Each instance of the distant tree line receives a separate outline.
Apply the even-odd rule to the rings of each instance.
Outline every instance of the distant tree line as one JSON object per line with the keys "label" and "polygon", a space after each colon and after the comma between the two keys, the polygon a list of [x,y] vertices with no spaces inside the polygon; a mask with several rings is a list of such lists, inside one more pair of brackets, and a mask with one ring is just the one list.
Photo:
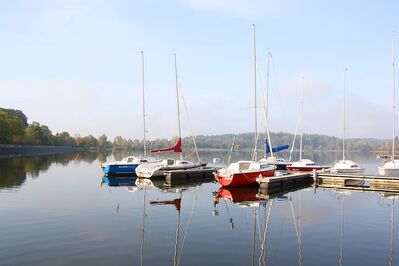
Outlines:
{"label": "distant tree line", "polygon": [[[121,136],[114,137],[113,141],[109,141],[105,133],[97,138],[91,135],[82,137],[79,135],[71,136],[68,132],[64,132],[53,134],[48,127],[37,122],[28,123],[26,115],[19,110],[0,108],[0,144],[20,144],[70,146],[88,149],[142,150],[143,148],[143,141],[138,139],[128,139]],[[255,142],[254,133],[242,133],[240,134],[208,135],[199,135],[195,136],[195,140],[196,144],[199,149],[217,149],[221,150],[228,149],[232,146],[234,140],[235,148],[241,150],[253,150]],[[342,140],[336,137],[314,134],[304,134],[303,141],[303,150],[341,150],[342,146]],[[360,138],[346,140],[346,149],[359,152],[382,151],[389,152],[391,148],[391,142],[385,140]],[[294,134],[279,132],[277,133],[271,133],[272,146],[276,146],[288,144],[291,148],[294,137]],[[167,147],[175,144],[177,137],[171,139],[157,139],[148,141],[147,144],[148,149]],[[192,149],[194,146],[193,137],[185,137],[183,140],[183,145],[185,149]],[[265,135],[261,133],[258,137],[258,149],[261,150],[264,146]],[[296,150],[299,146],[299,136],[296,137]]]}
{"label": "distant tree line", "polygon": [[73,146],[88,149],[92,148],[105,149],[112,147],[112,143],[108,141],[106,135],[101,135],[98,139],[91,135],[82,137],[78,135],[73,137],[68,132],[64,132],[53,134],[51,130],[45,125],[35,122],[28,124],[26,114],[19,110],[0,108],[0,144],[11,144],[42,145]]}
{"label": "distant tree line", "polygon": [[[242,133],[240,134],[231,134],[208,136],[200,135],[196,137],[196,143],[198,148],[206,148],[211,147],[217,149],[224,149],[232,147],[233,139],[237,150],[253,150],[255,145],[255,137],[254,133]],[[334,151],[342,149],[342,139],[336,137],[316,134],[303,134],[303,150],[323,150]],[[377,139],[346,139],[346,149],[349,150],[359,152],[367,152],[380,150],[384,150],[385,146],[384,145],[385,141]],[[279,132],[271,132],[270,134],[272,145],[273,147],[285,145],[289,145],[290,150],[292,147],[295,134]],[[258,139],[258,149],[264,150],[266,138],[264,134],[259,134]],[[294,150],[299,150],[299,145],[300,137],[296,136],[294,147]],[[186,140],[192,147],[193,141]]]}
{"label": "distant tree line", "polygon": [[[231,149],[234,140],[234,144],[235,149],[245,151],[253,151],[255,144],[255,138],[254,133],[242,133],[240,134],[208,135],[199,135],[195,136],[195,142],[198,149],[211,149],[220,150]],[[330,136],[314,134],[304,134],[303,141],[303,149],[310,151],[338,151],[342,150],[342,139]],[[391,142],[378,139],[357,139],[346,139],[346,150],[351,151],[360,152],[383,151],[388,152],[391,148]],[[117,137],[113,143],[114,149],[122,149],[143,150],[143,141],[136,139],[133,140]],[[280,132],[278,133],[271,133],[272,145],[275,146],[289,145],[290,150],[294,139],[294,134]],[[148,141],[147,144],[148,149],[164,147],[168,147],[176,143],[177,137],[171,139],[157,139]],[[194,149],[194,142],[192,137],[185,137],[183,140],[184,149]],[[265,146],[265,134],[259,134],[258,139],[258,150],[263,150]],[[296,139],[294,150],[299,150],[299,135]]]}

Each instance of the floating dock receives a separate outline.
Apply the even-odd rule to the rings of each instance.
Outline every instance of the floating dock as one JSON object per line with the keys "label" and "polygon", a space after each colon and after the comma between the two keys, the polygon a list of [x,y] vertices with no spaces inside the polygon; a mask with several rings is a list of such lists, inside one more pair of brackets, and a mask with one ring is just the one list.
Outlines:
{"label": "floating dock", "polygon": [[366,181],[369,181],[370,188],[381,188],[379,189],[392,188],[399,189],[399,177],[390,177],[374,175],[365,175],[343,174],[336,174],[320,172],[313,172],[313,177],[315,181],[319,184],[335,186],[355,186],[360,185]]}
{"label": "floating dock", "polygon": [[197,168],[182,170],[173,170],[167,171],[164,173],[165,177],[165,184],[168,185],[182,184],[184,183],[198,181],[209,181],[213,180],[213,172],[217,170],[217,168],[213,167],[200,167],[202,168]]}
{"label": "floating dock", "polygon": [[351,185],[345,186],[340,186],[325,184],[320,184],[316,186],[317,188],[326,189],[332,189],[345,191],[356,192],[369,192],[388,193],[398,195],[399,195],[399,188],[381,187],[375,187],[367,185],[363,185],[355,186]]}
{"label": "floating dock", "polygon": [[274,190],[277,191],[285,189],[290,188],[301,186],[305,184],[310,184],[313,180],[310,173],[308,172],[297,172],[299,173],[294,173],[285,175],[269,177],[258,177],[256,180],[258,183],[261,189],[262,189],[269,192]]}
{"label": "floating dock", "polygon": [[[304,184],[309,184],[313,182],[315,185],[333,188],[346,187],[359,188],[359,190],[370,191],[399,191],[399,177],[389,177],[374,175],[344,174],[332,173],[317,171],[312,172],[298,172],[285,175],[269,177],[258,177],[257,181],[261,189],[268,191],[273,190],[277,191],[283,189],[300,186]],[[367,180],[367,186],[364,185]]]}

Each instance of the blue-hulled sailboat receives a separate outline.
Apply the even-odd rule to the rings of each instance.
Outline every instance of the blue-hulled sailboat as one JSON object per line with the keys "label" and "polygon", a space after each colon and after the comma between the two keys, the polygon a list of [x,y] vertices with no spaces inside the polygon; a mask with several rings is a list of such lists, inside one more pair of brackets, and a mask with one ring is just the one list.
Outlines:
{"label": "blue-hulled sailboat", "polygon": [[142,104],[143,110],[142,108],[143,114],[143,145],[144,157],[129,156],[119,161],[107,163],[101,165],[103,170],[104,174],[109,175],[132,175],[136,176],[136,169],[139,165],[143,163],[154,162],[152,159],[146,158],[147,154],[146,137],[146,122],[145,117],[146,115],[145,110],[145,106],[144,73],[144,54],[141,50],[142,74]]}
{"label": "blue-hulled sailboat", "polygon": [[149,160],[143,157],[128,156],[120,161],[118,161],[107,163],[102,165],[102,167],[104,174],[109,175],[135,175],[135,171],[138,165],[139,165],[143,163],[149,162]]}

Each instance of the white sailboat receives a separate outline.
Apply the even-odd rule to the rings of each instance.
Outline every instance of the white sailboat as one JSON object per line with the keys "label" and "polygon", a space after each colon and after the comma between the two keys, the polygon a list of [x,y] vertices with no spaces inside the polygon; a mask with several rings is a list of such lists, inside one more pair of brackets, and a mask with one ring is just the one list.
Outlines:
{"label": "white sailboat", "polygon": [[393,90],[393,130],[392,143],[392,151],[391,160],[387,162],[382,166],[378,167],[379,174],[383,176],[399,176],[399,160],[395,160],[395,118],[396,113],[395,110],[396,108],[395,103],[396,105],[395,96],[395,84],[396,79],[395,60],[395,35],[393,32],[392,37],[392,72],[393,84],[392,82]]}
{"label": "white sailboat", "polygon": [[181,125],[180,116],[179,84],[178,80],[176,54],[174,53],[175,74],[176,82],[177,111],[178,121],[178,132],[179,134],[177,142],[173,147],[165,149],[159,149],[150,151],[150,153],[173,152],[180,153],[180,160],[170,159],[166,159],[159,162],[145,163],[139,165],[136,169],[136,175],[140,178],[144,178],[163,177],[165,172],[171,170],[182,170],[196,168],[207,165],[204,163],[196,163],[183,159],[182,154],[182,147],[181,149],[182,141]]}
{"label": "white sailboat", "polygon": [[338,161],[334,165],[330,170],[331,172],[338,173],[363,173],[365,169],[361,167],[354,162],[350,160],[346,160],[345,155],[345,142],[346,116],[346,112],[345,114],[346,108],[345,96],[346,90],[346,73],[348,69],[346,67],[344,70],[344,86],[343,113],[343,129],[342,156],[342,160]]}
{"label": "white sailboat", "polygon": [[293,162],[291,165],[287,166],[287,170],[291,172],[302,171],[308,171],[319,170],[328,168],[329,167],[316,165],[312,160],[308,159],[303,159],[302,156],[303,136],[303,116],[304,96],[304,79],[302,76],[302,80],[301,101],[301,120],[300,141],[300,156],[299,161]]}
{"label": "white sailboat", "polygon": [[[266,79],[266,100],[264,104],[263,102],[263,108],[265,120],[265,133],[267,137],[266,142],[265,140],[264,158],[262,158],[259,162],[263,165],[272,165],[276,167],[276,170],[287,170],[287,166],[291,164],[292,163],[288,162],[283,158],[278,157],[273,154],[274,150],[272,147],[271,140],[268,123],[268,110],[269,80],[269,76],[270,60],[272,56],[269,50],[268,52],[267,70]],[[276,151],[282,150],[288,148],[288,144],[287,146],[283,146],[279,147],[276,148]],[[268,156],[268,153],[270,153],[270,156]],[[264,98],[262,94],[262,99]]]}

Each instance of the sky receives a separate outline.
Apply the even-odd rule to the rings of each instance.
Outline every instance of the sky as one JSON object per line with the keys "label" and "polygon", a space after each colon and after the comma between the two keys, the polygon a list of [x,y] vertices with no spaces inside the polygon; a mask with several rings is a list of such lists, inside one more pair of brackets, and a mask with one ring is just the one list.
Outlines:
{"label": "sky", "polygon": [[394,40],[399,44],[399,1],[392,1],[240,0],[158,0],[140,1],[118,0],[54,0],[50,1],[34,0],[2,0],[0,4],[0,107],[21,109],[28,117],[29,122],[36,121],[46,125],[55,133],[65,131],[75,134],[99,136],[104,133],[111,138],[119,135],[129,138],[142,138],[142,88],[140,51],[144,52],[146,115],[148,138],[170,138],[178,134],[173,53],[177,54],[177,66],[181,91],[184,99],[181,103],[183,135],[238,133],[254,131],[254,85],[253,24],[256,25],[258,116],[260,129],[265,128],[261,96],[266,84],[267,52],[271,52],[268,114],[270,131],[294,132],[299,114],[302,76],[304,81],[304,132],[337,136],[343,136],[343,74],[346,67],[346,137],[390,138],[392,134],[392,31],[398,31]]}

